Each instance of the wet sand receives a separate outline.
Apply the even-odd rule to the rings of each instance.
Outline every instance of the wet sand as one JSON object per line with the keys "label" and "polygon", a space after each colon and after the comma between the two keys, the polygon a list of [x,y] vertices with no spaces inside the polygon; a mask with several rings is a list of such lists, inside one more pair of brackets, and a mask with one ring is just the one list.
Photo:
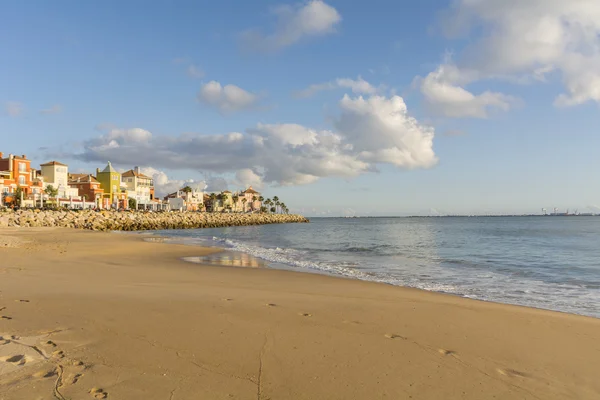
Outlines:
{"label": "wet sand", "polygon": [[600,319],[477,301],[417,290],[326,276],[260,268],[242,268],[186,262],[182,258],[214,255],[220,250],[144,241],[141,236],[52,228],[0,229],[0,399],[172,399],[600,399]]}

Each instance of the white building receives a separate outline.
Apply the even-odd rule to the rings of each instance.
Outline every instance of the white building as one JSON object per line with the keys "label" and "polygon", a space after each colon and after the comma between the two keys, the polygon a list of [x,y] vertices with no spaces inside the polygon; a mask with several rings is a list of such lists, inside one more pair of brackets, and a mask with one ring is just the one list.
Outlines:
{"label": "white building", "polygon": [[171,210],[188,211],[201,211],[204,207],[204,190],[207,185],[203,184],[191,184],[165,197],[165,199],[168,203]]}
{"label": "white building", "polygon": [[68,185],[68,165],[56,161],[52,161],[41,165],[41,176],[37,176],[43,180],[43,189],[45,189],[49,186],[51,186],[58,190],[58,198],[63,199],[79,199],[78,189]]}
{"label": "white building", "polygon": [[140,168],[136,166],[134,169],[127,171],[122,174],[122,183],[126,188],[129,198],[135,199],[138,208],[147,208],[155,203],[154,200],[154,186],[153,179],[150,177],[141,173]]}

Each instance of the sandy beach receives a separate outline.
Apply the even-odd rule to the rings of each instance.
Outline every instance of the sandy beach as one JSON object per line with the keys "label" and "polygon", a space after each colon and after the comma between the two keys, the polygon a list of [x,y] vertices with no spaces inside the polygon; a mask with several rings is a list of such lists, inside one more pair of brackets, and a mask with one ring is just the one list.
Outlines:
{"label": "sandy beach", "polygon": [[313,274],[258,268],[206,265],[182,261],[182,257],[198,257],[219,251],[215,249],[143,241],[143,236],[54,228],[0,229],[0,400],[84,399],[88,398],[177,400],[202,399],[599,399],[600,391],[600,319],[471,300],[448,295]]}

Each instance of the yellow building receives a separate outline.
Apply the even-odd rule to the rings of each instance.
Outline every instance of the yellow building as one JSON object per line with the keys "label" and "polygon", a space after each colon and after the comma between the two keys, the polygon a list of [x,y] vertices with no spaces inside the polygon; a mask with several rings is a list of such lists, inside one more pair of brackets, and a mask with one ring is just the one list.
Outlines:
{"label": "yellow building", "polygon": [[102,208],[128,208],[127,191],[121,188],[122,181],[121,173],[114,169],[109,161],[105,169],[101,171],[97,168],[96,173],[96,178],[100,184],[101,187],[104,191],[102,203]]}

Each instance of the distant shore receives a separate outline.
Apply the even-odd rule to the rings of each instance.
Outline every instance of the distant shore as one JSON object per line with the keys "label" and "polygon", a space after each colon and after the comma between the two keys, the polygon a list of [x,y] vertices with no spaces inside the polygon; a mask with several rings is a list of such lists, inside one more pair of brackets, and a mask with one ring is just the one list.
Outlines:
{"label": "distant shore", "polygon": [[20,210],[15,212],[11,211],[0,212],[0,228],[15,227],[55,227],[85,229],[99,231],[121,230],[128,231],[174,229],[214,228],[219,227],[270,224],[285,223],[305,223],[310,221],[304,216],[289,214],[255,213],[250,214],[234,213],[177,212],[123,212],[103,210],[99,211],[86,210],[76,211],[44,210]]}
{"label": "distant shore", "polygon": [[218,249],[144,241],[140,236],[57,228],[0,229],[0,398],[7,400],[44,398],[187,399],[445,399],[450,400],[511,399],[599,399],[600,319],[480,301],[369,282],[262,268],[238,268],[185,262],[183,258],[213,255]]}

